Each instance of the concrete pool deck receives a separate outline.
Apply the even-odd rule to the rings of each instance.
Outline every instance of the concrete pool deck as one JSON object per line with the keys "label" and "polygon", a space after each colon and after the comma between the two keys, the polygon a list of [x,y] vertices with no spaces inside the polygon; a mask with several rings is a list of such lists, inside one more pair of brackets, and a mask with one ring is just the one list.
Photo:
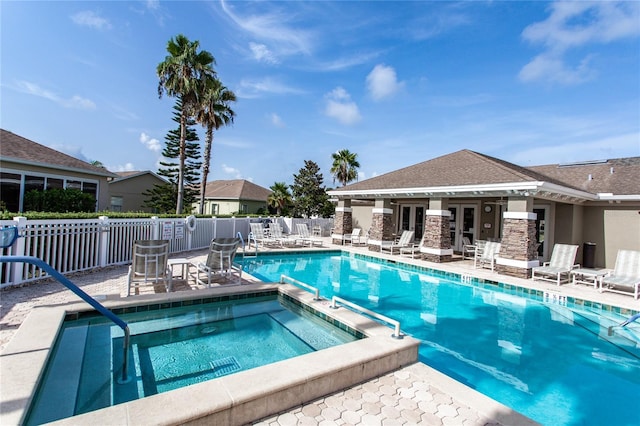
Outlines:
{"label": "concrete pool deck", "polygon": [[[420,363],[416,363],[335,393],[305,403],[263,419],[256,419],[257,424],[268,425],[307,424],[414,424],[419,423],[432,425],[461,424],[483,425],[488,424],[534,424],[508,408],[488,398]],[[559,287],[550,283],[519,279],[492,273],[488,270],[474,269],[472,261],[456,261],[445,264],[433,264],[421,260],[369,252],[366,248],[346,246],[332,246],[326,238],[323,249],[332,248],[346,250],[433,268],[465,275],[471,275],[517,286],[545,291],[558,295],[578,298],[633,310],[640,310],[640,303],[629,296],[610,293],[601,293],[589,286],[564,285]],[[4,349],[34,306],[59,306],[78,301],[78,297],[57,282],[46,281],[22,287],[7,289],[0,293],[0,349]],[[127,265],[92,271],[72,276],[71,280],[92,296],[106,296],[110,299],[126,295]],[[194,261],[202,261],[206,255],[206,249],[187,253],[176,254],[171,257],[185,257]],[[173,291],[197,290],[195,286],[178,281]],[[244,274],[245,282],[254,282],[253,278]]]}

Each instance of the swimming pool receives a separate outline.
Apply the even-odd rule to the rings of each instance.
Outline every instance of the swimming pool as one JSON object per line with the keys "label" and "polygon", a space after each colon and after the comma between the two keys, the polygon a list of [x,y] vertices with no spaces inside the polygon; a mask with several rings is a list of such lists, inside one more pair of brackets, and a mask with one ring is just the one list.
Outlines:
{"label": "swimming pool", "polygon": [[640,393],[640,330],[637,323],[608,337],[607,328],[622,321],[625,316],[603,310],[596,304],[574,303],[569,299],[560,299],[555,302],[546,301],[542,294],[467,278],[463,282],[454,274],[441,273],[416,267],[404,266],[357,254],[331,253],[267,255],[245,260],[245,271],[266,282],[278,281],[281,273],[316,287],[325,298],[336,295],[400,321],[404,332],[420,340],[419,359],[426,364],[545,425],[570,425],[593,424],[640,425],[640,414],[634,401]]}
{"label": "swimming pool", "polygon": [[34,403],[25,424],[40,424],[60,419],[187,386],[357,340],[363,336],[354,330],[341,329],[308,312],[276,291],[272,291],[267,295],[231,300],[229,296],[220,301],[198,304],[191,303],[162,310],[160,304],[138,306],[135,313],[120,315],[129,325],[131,332],[129,382],[124,384],[117,383],[117,378],[121,377],[123,331],[101,316],[93,313],[64,323]]}

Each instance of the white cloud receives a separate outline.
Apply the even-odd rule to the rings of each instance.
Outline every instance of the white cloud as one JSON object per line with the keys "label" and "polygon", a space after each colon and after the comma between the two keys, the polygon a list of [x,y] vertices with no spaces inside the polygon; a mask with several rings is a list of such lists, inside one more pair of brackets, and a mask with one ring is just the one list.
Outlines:
{"label": "white cloud", "polygon": [[55,144],[50,146],[51,148],[86,162],[91,162],[82,152],[82,148],[77,146],[71,145]]}
{"label": "white cloud", "polygon": [[571,67],[565,63],[565,55],[569,49],[596,43],[605,44],[622,39],[640,36],[640,2],[621,2],[607,1],[605,2],[555,2],[550,7],[551,13],[546,20],[529,25],[522,32],[523,39],[532,43],[543,45],[545,50],[522,68],[518,77],[523,81],[545,80],[567,84],[577,84],[593,78],[595,73],[589,69],[589,56],[580,60],[578,65]]}
{"label": "white cloud", "polygon": [[222,164],[222,169],[225,174],[233,176],[234,179],[243,179],[241,172],[237,169],[232,167],[225,164]]}
{"label": "white cloud", "polygon": [[366,79],[367,88],[372,98],[377,101],[392,96],[404,87],[404,82],[398,82],[395,69],[392,67],[379,64],[375,66],[373,70],[369,74]]}
{"label": "white cloud", "polygon": [[249,48],[252,52],[253,56],[258,62],[262,62],[270,64],[277,64],[278,61],[274,54],[270,51],[266,45],[252,42],[249,43]]}
{"label": "white cloud", "polygon": [[325,114],[328,116],[336,119],[343,124],[349,125],[357,123],[362,119],[357,104],[351,100],[349,93],[343,87],[338,87],[326,95],[325,94],[326,102]]}
{"label": "white cloud", "polygon": [[278,114],[274,113],[271,113],[269,116],[271,123],[275,126],[281,128],[285,127],[285,125],[281,118]]}
{"label": "white cloud", "polygon": [[92,110],[96,108],[95,102],[77,95],[75,95],[68,99],[64,99],[55,93],[40,87],[37,84],[25,81],[18,81],[16,84],[15,89],[21,92],[40,97],[50,100],[66,108],[75,108],[79,109]]}
{"label": "white cloud", "polygon": [[154,152],[159,152],[162,150],[162,146],[159,140],[150,137],[150,136],[143,132],[141,134],[139,139],[141,143],[145,145],[146,148]]}
{"label": "white cloud", "polygon": [[83,11],[75,14],[71,16],[72,21],[78,25],[85,26],[100,30],[109,29],[112,27],[110,23],[107,19],[101,17],[92,11]]}
{"label": "white cloud", "polygon": [[136,170],[133,163],[127,163],[123,165],[110,166],[106,169],[117,172],[134,171]]}
{"label": "white cloud", "polygon": [[240,83],[240,88],[236,91],[236,95],[241,98],[256,98],[266,93],[276,94],[280,95],[285,94],[303,94],[304,91],[289,86],[274,79],[268,77],[261,80],[242,80]]}

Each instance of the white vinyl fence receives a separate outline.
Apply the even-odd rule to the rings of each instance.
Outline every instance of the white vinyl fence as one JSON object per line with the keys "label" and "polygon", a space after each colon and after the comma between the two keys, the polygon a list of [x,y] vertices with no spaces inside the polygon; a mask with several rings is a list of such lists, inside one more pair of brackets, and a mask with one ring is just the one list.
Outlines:
{"label": "white vinyl fence", "polygon": [[[130,263],[133,242],[137,240],[152,239],[166,239],[170,241],[170,253],[175,253],[208,248],[212,238],[223,237],[235,237],[239,232],[246,244],[250,228],[249,223],[261,221],[279,221],[285,232],[293,232],[296,223],[307,223],[310,229],[318,226],[327,237],[333,224],[333,219],[298,219],[277,217],[263,218],[197,218],[195,229],[190,231],[185,218],[163,219],[155,217],[144,219],[113,219],[103,216],[97,219],[51,220],[28,220],[23,217],[0,221],[0,227],[17,226],[19,231],[19,237],[11,247],[0,249],[0,255],[33,256],[41,259],[63,274]],[[0,263],[0,288],[21,284],[43,278],[47,275],[34,265],[18,263]]]}

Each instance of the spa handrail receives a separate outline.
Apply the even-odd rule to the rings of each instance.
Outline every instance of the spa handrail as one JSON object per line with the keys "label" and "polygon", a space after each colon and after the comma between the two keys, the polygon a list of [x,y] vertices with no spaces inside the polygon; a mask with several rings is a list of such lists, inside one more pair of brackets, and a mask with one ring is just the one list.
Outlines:
{"label": "spa handrail", "polygon": [[399,321],[390,318],[356,304],[348,301],[344,299],[337,296],[333,296],[332,298],[330,307],[333,309],[338,309],[337,303],[344,305],[358,312],[364,313],[377,319],[381,321],[385,322],[394,326],[394,333],[390,336],[397,339],[402,339],[403,337],[400,331],[400,325]]}
{"label": "spa handrail", "polygon": [[314,299],[312,300],[316,301],[321,300],[319,294],[319,290],[315,287],[311,286],[307,284],[292,278],[283,274],[282,273],[280,280],[281,284],[285,283],[285,280],[290,282],[290,283],[304,288],[314,293]]}
{"label": "spa handrail", "polygon": [[31,256],[0,256],[0,263],[27,263],[32,264],[40,268],[57,280],[103,315],[113,322],[122,329],[124,333],[123,352],[123,371],[120,383],[124,383],[128,382],[128,353],[130,338],[130,331],[127,323],[125,322],[73,283],[50,265],[45,262],[41,259]]}

